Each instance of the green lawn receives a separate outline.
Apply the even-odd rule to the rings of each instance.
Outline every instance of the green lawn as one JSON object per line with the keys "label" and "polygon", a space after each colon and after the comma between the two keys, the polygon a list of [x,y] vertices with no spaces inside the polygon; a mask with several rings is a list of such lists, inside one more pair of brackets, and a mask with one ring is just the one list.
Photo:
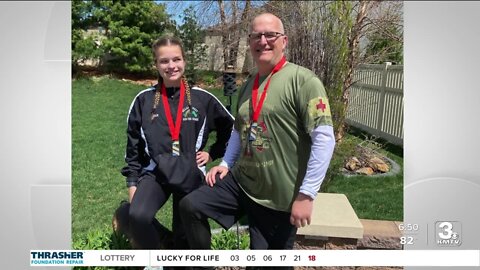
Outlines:
{"label": "green lawn", "polygon": [[120,170],[124,165],[124,160],[126,137],[126,119],[130,103],[138,92],[144,87],[112,79],[78,79],[72,82],[72,200],[72,236],[74,240],[80,235],[85,235],[88,231],[103,228],[103,226],[111,224],[112,214],[122,199],[127,199],[127,195],[124,177],[120,174]]}
{"label": "green lawn", "polygon": [[[74,241],[80,237],[84,237],[90,231],[104,230],[106,226],[110,226],[113,213],[121,201],[127,198],[127,190],[125,184],[125,179],[119,172],[125,164],[124,160],[126,139],[127,116],[130,105],[137,93],[147,87],[104,77],[92,77],[91,79],[85,78],[76,79],[72,83],[72,231],[72,237]],[[171,229],[171,200],[156,214],[159,221],[167,227]],[[225,105],[228,101],[228,97],[223,96],[222,89],[212,89],[211,92],[219,98]],[[209,164],[208,168],[221,162],[218,160]],[[215,134],[211,133],[210,137],[212,142]],[[218,227],[214,222],[211,227]]]}
{"label": "green lawn", "polygon": [[384,147],[379,151],[400,165],[400,172],[395,175],[382,177],[352,176],[348,177],[341,174],[340,171],[346,159],[352,155],[356,146],[364,140],[363,134],[359,130],[354,130],[346,135],[341,144],[337,144],[331,164],[325,180],[321,190],[325,192],[336,193],[342,193],[346,195],[359,218],[366,219],[388,220],[403,221],[403,149],[386,143]]}
{"label": "green lawn", "polygon": [[[139,91],[147,87],[105,77],[98,78],[82,78],[74,80],[72,84],[72,235],[73,241],[87,237],[88,233],[103,230],[111,225],[112,215],[122,199],[127,199],[127,191],[124,178],[120,173],[121,168],[125,165],[124,160],[126,137],[126,121],[128,110],[133,99]],[[337,146],[335,157],[331,164],[328,176],[322,190],[328,192],[345,193],[360,218],[392,220],[403,220],[403,174],[391,177],[379,178],[358,177],[352,178],[347,178],[338,173],[344,159],[351,149],[362,140],[358,137],[348,133],[343,143]],[[160,210],[157,217],[161,223],[170,229],[171,211],[171,201]],[[403,165],[403,154],[397,149],[387,151],[388,156]],[[226,105],[228,98],[224,96],[221,89],[211,89],[211,92],[215,95]],[[235,97],[232,103],[235,105]]]}

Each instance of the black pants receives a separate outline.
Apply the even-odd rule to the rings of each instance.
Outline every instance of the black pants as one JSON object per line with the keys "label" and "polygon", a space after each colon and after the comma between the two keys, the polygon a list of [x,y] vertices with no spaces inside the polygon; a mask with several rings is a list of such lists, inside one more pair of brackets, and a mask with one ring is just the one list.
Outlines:
{"label": "black pants", "polygon": [[186,195],[183,193],[173,192],[167,184],[162,184],[157,181],[156,176],[152,173],[146,173],[140,180],[137,185],[137,189],[131,203],[129,211],[129,230],[135,244],[135,248],[140,249],[159,249],[160,237],[157,230],[154,225],[155,221],[155,216],[159,209],[164,205],[171,195],[173,196],[173,218],[172,222],[173,238],[173,249],[188,249],[188,244],[179,213],[179,201]]}
{"label": "black pants", "polygon": [[217,177],[216,183],[213,187],[203,186],[184,197],[179,204],[180,212],[189,245],[193,249],[210,249],[211,240],[210,229],[207,218],[212,218],[226,229],[230,228],[240,217],[246,214],[249,222],[250,244],[250,249],[292,249],[294,242],[297,228],[290,224],[290,213],[281,211],[277,211],[257,204],[245,194],[230,172],[221,180]]}

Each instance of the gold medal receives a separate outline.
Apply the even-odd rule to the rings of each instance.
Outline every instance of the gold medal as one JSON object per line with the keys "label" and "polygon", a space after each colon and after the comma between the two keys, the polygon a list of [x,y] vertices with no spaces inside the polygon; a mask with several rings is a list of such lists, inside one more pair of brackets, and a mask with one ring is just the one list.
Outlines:
{"label": "gold medal", "polygon": [[172,142],[172,155],[175,156],[179,156],[180,154],[180,145],[178,140],[176,140]]}
{"label": "gold medal", "polygon": [[257,124],[258,123],[254,122],[250,125],[249,134],[249,141],[251,142],[256,140],[257,136]]}

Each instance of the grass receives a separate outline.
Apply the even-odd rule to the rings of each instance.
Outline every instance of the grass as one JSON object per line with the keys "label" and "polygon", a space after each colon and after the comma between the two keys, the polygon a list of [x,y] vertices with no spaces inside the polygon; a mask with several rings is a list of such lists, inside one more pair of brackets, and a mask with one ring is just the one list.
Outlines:
{"label": "grass", "polygon": [[[99,232],[103,232],[111,227],[112,216],[121,201],[127,199],[127,191],[124,178],[120,173],[121,168],[125,165],[124,159],[126,139],[126,121],[128,110],[133,99],[139,91],[147,87],[103,76],[103,77],[79,78],[73,81],[72,87],[72,238],[74,242],[80,243]],[[340,174],[339,170],[343,165],[343,161],[357,144],[362,141],[361,133],[354,133],[346,136],[343,143],[338,145],[322,190],[326,192],[345,193],[360,218],[392,220],[403,220],[403,173],[396,176],[380,178],[358,177],[347,178]],[[157,214],[158,221],[171,230],[171,200]],[[388,146],[384,152],[403,167],[403,155],[401,149]],[[227,104],[229,98],[224,96],[221,88],[213,88],[209,91],[219,98],[222,103]],[[219,162],[218,160],[208,165],[208,169]],[[231,98],[235,108],[236,97]],[[210,134],[210,142],[213,141],[214,134]],[[212,222],[212,228],[220,227]]]}
{"label": "grass", "polygon": [[367,135],[356,129],[352,129],[345,137],[341,144],[337,144],[333,158],[326,178],[322,187],[322,191],[332,193],[341,193],[346,195],[359,218],[366,219],[391,220],[403,221],[403,149],[380,140],[378,142],[384,146],[379,152],[398,163],[401,169],[399,173],[395,175],[382,177],[354,176],[346,177],[340,171],[346,159],[354,154],[355,146],[364,141]]}
{"label": "grass", "polygon": [[[84,235],[90,230],[100,229],[106,224],[111,224],[113,214],[122,199],[127,199],[127,190],[125,184],[125,179],[120,173],[121,168],[125,165],[124,160],[126,137],[126,119],[129,107],[136,94],[145,87],[103,77],[99,79],[78,79],[73,82],[72,107],[72,192],[72,236],[74,240],[80,235]],[[168,226],[170,217],[160,213],[159,218],[161,223]],[[171,203],[169,203],[160,211],[171,212]]]}
{"label": "grass", "polygon": [[[72,211],[72,237],[74,241],[85,237],[89,232],[102,230],[104,225],[110,225],[114,211],[122,200],[127,199],[127,190],[125,184],[125,179],[120,173],[121,168],[125,165],[124,161],[128,110],[133,99],[137,93],[147,87],[103,76],[103,77],[78,78],[72,82]],[[171,214],[172,208],[171,198],[161,209],[157,215],[157,219],[165,226],[171,230]],[[223,91],[219,87],[209,90],[225,104],[228,104],[228,97],[223,96]],[[208,169],[219,163],[220,159],[207,165]],[[216,133],[211,133],[209,138],[212,143]],[[214,229],[219,227],[213,221],[211,225]]]}

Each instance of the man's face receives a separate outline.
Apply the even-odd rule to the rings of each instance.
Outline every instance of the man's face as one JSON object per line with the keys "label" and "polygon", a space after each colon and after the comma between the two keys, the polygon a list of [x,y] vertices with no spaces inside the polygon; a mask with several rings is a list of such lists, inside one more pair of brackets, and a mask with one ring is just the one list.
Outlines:
{"label": "man's face", "polygon": [[[274,66],[281,58],[287,43],[287,37],[283,33],[278,19],[274,17],[266,16],[258,17],[253,21],[249,40],[250,50],[253,58],[259,67],[267,65],[270,66]],[[264,32],[264,36],[260,34]]]}

